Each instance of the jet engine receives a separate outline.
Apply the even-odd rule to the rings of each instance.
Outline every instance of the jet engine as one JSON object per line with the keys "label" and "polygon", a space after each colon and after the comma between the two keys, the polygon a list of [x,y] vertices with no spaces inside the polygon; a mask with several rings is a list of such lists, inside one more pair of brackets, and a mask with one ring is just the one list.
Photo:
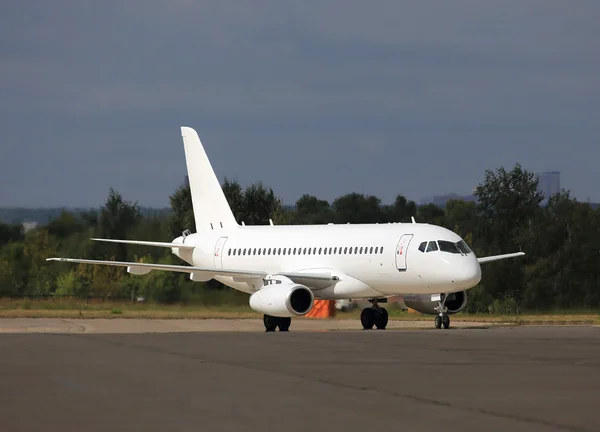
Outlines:
{"label": "jet engine", "polygon": [[314,304],[314,296],[311,290],[305,286],[298,284],[284,282],[266,285],[251,295],[249,300],[249,304],[252,309],[263,314],[278,317],[288,317],[304,315],[310,311]]}
{"label": "jet engine", "polygon": [[[434,315],[438,315],[434,307],[437,307],[437,302],[431,300],[431,295],[404,295],[404,302],[407,307],[415,310],[421,313]],[[445,304],[447,308],[447,314],[454,314],[463,310],[467,304],[467,296],[466,291],[461,291],[455,293],[447,294]]]}

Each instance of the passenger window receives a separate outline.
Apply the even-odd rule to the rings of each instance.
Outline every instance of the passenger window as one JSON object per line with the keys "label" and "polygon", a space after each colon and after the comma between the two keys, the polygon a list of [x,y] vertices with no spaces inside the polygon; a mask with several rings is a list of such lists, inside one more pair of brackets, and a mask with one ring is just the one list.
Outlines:
{"label": "passenger window", "polygon": [[364,253],[363,252],[363,247],[361,247],[359,251],[360,254]]}
{"label": "passenger window", "polygon": [[318,252],[319,256],[320,254],[321,256],[322,248],[319,248]]}
{"label": "passenger window", "polygon": [[425,252],[429,252],[436,251],[438,250],[438,246],[436,242],[434,241],[430,241],[428,244],[427,251]]}
{"label": "passenger window", "polygon": [[427,246],[427,242],[423,242],[419,245],[418,249],[419,251],[424,252],[425,252]]}
{"label": "passenger window", "polygon": [[380,247],[380,254],[384,253],[383,252],[383,247]]}

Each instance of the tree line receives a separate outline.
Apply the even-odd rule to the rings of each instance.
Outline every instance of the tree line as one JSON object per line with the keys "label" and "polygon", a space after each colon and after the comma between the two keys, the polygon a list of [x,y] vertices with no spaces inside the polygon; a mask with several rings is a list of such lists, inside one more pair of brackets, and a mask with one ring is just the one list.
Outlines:
{"label": "tree line", "polygon": [[[511,169],[486,170],[484,179],[475,190],[476,202],[452,200],[443,208],[430,204],[420,206],[400,194],[393,203],[384,205],[377,196],[349,193],[329,202],[307,194],[299,198],[292,209],[286,209],[272,189],[256,183],[244,188],[236,181],[225,180],[221,186],[238,222],[250,225],[285,224],[368,223],[410,222],[412,216],[419,222],[441,225],[461,235],[479,257],[524,250],[526,257],[484,264],[481,285],[470,291],[468,311],[511,313],[536,310],[541,311],[584,309],[596,309],[600,303],[600,209],[595,209],[587,202],[578,201],[564,190],[550,197],[545,205],[535,175],[517,164]],[[93,259],[181,264],[180,260],[167,249],[88,241],[92,237],[169,241],[187,229],[195,231],[189,186],[181,185],[170,197],[171,213],[143,215],[137,203],[126,200],[112,188],[101,210],[78,213],[64,211],[54,220],[26,232],[22,225],[0,223],[0,297],[23,297],[74,296],[83,298],[130,299],[141,297],[158,302],[172,302],[248,301],[244,295],[238,296],[217,282],[192,283],[186,274],[155,271],[143,276],[132,276],[119,267],[49,263],[44,260],[51,256],[79,257]]]}

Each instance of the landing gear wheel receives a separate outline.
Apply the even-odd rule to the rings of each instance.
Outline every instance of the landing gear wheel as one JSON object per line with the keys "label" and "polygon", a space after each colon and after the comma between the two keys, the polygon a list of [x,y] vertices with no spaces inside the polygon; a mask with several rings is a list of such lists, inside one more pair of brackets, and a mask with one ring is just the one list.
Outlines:
{"label": "landing gear wheel", "polygon": [[361,323],[363,327],[364,330],[367,330],[372,329],[375,323],[375,312],[372,308],[368,307],[362,310],[361,315]]}
{"label": "landing gear wheel", "polygon": [[439,315],[438,314],[435,318],[435,327],[438,329],[440,329],[442,325],[442,317]]}
{"label": "landing gear wheel", "polygon": [[450,325],[450,319],[448,315],[444,315],[442,318],[442,322],[444,329],[448,329]]}
{"label": "landing gear wheel", "polygon": [[278,323],[278,319],[279,318],[268,315],[264,315],[263,320],[266,332],[273,332],[276,330]]}
{"label": "landing gear wheel", "polygon": [[375,326],[379,329],[382,330],[386,328],[388,321],[388,313],[386,309],[384,308],[380,308],[378,314],[376,314],[375,322]]}
{"label": "landing gear wheel", "polygon": [[287,318],[278,318],[278,327],[280,332],[288,332],[291,324],[291,318],[289,317],[285,317]]}

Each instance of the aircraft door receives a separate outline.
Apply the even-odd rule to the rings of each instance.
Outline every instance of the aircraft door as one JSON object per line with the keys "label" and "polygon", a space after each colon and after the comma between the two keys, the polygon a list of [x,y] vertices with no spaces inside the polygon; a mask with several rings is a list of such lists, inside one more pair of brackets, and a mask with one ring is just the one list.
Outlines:
{"label": "aircraft door", "polygon": [[229,237],[220,237],[217,242],[214,250],[213,261],[214,268],[218,269],[222,269],[223,268],[222,263],[222,256],[224,252],[224,245]]}
{"label": "aircraft door", "polygon": [[395,253],[396,261],[396,266],[399,271],[405,271],[407,268],[407,262],[406,257],[408,249],[409,244],[412,238],[413,238],[413,234],[404,234],[400,239],[396,249],[396,255]]}

